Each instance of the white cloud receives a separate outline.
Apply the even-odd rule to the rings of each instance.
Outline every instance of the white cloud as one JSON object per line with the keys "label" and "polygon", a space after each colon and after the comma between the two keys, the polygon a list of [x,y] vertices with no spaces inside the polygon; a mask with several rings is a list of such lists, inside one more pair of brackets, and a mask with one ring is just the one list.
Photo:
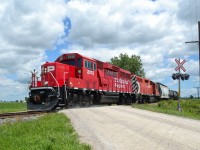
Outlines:
{"label": "white cloud", "polygon": [[40,66],[45,60],[47,56],[44,50],[52,48],[57,39],[64,34],[64,28],[63,21],[66,16],[66,3],[62,0],[54,0],[50,1],[36,0],[38,1],[31,0],[27,1],[15,0],[8,0],[6,1],[1,1],[0,4],[0,69],[0,74],[1,82],[3,82],[0,86],[1,92],[0,99],[7,100],[23,99],[27,94],[27,85],[31,75],[30,72],[33,68],[40,68]]}
{"label": "white cloud", "polygon": [[[176,4],[173,0],[167,3],[173,3],[170,10],[168,5],[166,6],[162,5],[158,2],[154,2],[145,0],[141,1],[136,0],[134,1],[128,0],[124,2],[119,0],[118,2],[106,1],[102,4],[98,4],[84,1],[70,1],[68,4],[68,13],[72,23],[72,28],[70,32],[69,39],[75,43],[83,45],[86,48],[105,45],[114,48],[121,46],[133,45],[138,44],[142,44],[152,42],[164,38],[166,33],[171,34],[175,32],[170,30],[169,26],[173,27],[176,23],[176,16],[173,14],[175,10],[174,5]],[[175,27],[174,30],[178,30]]]}

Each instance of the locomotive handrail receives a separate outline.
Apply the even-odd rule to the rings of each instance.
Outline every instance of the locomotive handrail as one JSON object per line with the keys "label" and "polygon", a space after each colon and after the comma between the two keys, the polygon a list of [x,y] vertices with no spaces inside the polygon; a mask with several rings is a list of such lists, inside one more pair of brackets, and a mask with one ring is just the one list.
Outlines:
{"label": "locomotive handrail", "polygon": [[53,76],[52,72],[49,72],[53,78],[56,82],[58,87],[58,96],[60,96],[60,89],[59,84],[55,77]]}
{"label": "locomotive handrail", "polygon": [[64,72],[64,80],[65,90],[65,94],[66,96],[65,96],[67,100],[67,95],[66,87],[65,74],[68,74],[70,72]]}

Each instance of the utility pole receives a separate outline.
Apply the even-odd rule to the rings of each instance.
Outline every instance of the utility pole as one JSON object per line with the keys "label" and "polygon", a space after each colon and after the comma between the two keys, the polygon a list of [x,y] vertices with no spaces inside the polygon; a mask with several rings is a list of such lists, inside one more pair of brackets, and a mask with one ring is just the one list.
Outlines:
{"label": "utility pole", "polygon": [[[181,109],[180,100],[181,94],[180,81],[180,76],[178,79],[178,91],[179,95],[178,102],[178,110],[180,113]],[[180,58],[178,58],[179,62],[180,64]],[[180,70],[182,69],[179,69],[179,73],[180,75]]]}
{"label": "utility pole", "polygon": [[[199,35],[199,40],[198,41],[189,41],[189,42],[185,42],[187,44],[187,43],[195,43],[199,45],[199,87],[200,87],[200,21],[198,21],[198,35]],[[199,94],[198,94],[198,99],[199,99]],[[198,93],[200,93],[198,92]]]}
{"label": "utility pole", "polygon": [[198,99],[199,101],[199,89],[200,87],[193,87],[197,89],[197,93]]}

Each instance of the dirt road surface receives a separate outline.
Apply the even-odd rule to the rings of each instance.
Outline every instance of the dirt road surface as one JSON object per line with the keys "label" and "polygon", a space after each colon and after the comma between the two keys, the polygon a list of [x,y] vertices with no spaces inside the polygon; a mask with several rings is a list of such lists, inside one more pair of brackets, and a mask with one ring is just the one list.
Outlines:
{"label": "dirt road surface", "polygon": [[90,144],[94,150],[200,150],[200,121],[173,116],[132,108],[129,106],[106,106],[102,107],[78,108],[63,110],[61,112],[66,114],[70,119],[80,137],[80,141]]}

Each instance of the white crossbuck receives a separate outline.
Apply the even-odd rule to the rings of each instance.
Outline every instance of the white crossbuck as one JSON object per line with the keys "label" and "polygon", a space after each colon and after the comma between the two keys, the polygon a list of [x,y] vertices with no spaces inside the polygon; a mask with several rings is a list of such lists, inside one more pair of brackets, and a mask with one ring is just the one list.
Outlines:
{"label": "white crossbuck", "polygon": [[181,63],[178,59],[175,59],[175,60],[178,65],[175,69],[177,72],[180,68],[181,69],[185,72],[186,70],[183,66],[183,65],[186,61],[187,60],[183,60]]}

